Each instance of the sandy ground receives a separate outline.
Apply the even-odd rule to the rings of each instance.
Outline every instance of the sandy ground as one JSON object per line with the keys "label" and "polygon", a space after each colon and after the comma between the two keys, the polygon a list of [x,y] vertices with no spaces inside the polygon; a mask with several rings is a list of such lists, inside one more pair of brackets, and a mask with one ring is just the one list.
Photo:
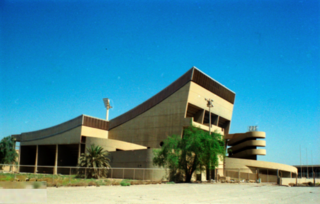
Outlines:
{"label": "sandy ground", "polygon": [[320,187],[288,187],[268,185],[258,184],[165,184],[159,185],[141,185],[125,187],[119,186],[91,187],[72,187],[50,188],[47,189],[47,203],[132,203],[238,203],[253,203],[257,204],[268,203],[320,203]]}

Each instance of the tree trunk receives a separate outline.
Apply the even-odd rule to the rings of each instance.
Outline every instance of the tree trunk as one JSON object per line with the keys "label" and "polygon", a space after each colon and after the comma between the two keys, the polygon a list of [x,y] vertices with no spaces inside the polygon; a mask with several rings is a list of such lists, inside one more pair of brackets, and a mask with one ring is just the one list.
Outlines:
{"label": "tree trunk", "polygon": [[192,174],[193,173],[190,174],[186,172],[186,178],[185,182],[190,183],[191,182]]}

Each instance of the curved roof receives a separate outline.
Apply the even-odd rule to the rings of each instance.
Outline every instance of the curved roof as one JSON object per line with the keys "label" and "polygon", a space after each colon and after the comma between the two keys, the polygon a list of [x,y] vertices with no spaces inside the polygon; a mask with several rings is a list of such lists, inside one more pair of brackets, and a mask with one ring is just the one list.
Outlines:
{"label": "curved roof", "polygon": [[54,126],[47,128],[35,131],[22,133],[18,135],[12,135],[17,141],[21,141],[25,142],[28,141],[39,140],[55,136],[59,134],[63,133],[80,126],[84,126],[91,127],[99,129],[106,130],[108,129],[108,121],[101,119],[89,116],[83,115],[81,115],[77,117],[70,120]]}

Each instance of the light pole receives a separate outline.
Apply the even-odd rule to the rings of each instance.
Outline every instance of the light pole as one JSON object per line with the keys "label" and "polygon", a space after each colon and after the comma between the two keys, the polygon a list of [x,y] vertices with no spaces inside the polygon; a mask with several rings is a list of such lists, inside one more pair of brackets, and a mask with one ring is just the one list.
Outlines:
{"label": "light pole", "polygon": [[302,169],[301,156],[301,144],[300,146],[300,176],[301,174],[300,178],[302,178]]}
{"label": "light pole", "polygon": [[106,108],[106,121],[108,121],[109,113],[109,109],[113,108],[112,107],[111,105],[110,107],[110,100],[107,98],[103,98],[103,101]]}
{"label": "light pole", "polygon": [[307,152],[307,147],[306,150],[306,159],[307,169],[307,173],[306,177],[309,178],[308,165]]}
{"label": "light pole", "polygon": [[312,179],[314,176],[313,163],[312,153],[312,149],[311,151],[311,158],[312,172]]}
{"label": "light pole", "polygon": [[[207,100],[207,105],[209,108],[209,134],[211,137],[211,107],[213,107],[213,103],[212,105],[213,100],[211,99],[209,99],[205,98],[206,102]],[[208,180],[209,178],[209,182],[211,182],[211,171],[210,160],[207,168],[207,171],[209,171],[208,178],[209,176]]]}
{"label": "light pole", "polygon": [[211,136],[211,107],[213,107],[213,103],[212,105],[213,100],[211,99],[209,99],[205,98],[206,102],[207,100],[207,105],[209,108],[209,133]]}

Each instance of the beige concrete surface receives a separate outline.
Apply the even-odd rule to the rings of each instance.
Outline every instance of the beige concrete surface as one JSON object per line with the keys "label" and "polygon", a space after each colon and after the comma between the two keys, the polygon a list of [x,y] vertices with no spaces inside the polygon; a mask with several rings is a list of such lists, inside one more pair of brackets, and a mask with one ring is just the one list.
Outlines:
{"label": "beige concrete surface", "polygon": [[159,185],[142,185],[125,187],[119,186],[93,187],[74,187],[52,188],[47,188],[47,203],[134,203],[234,203],[238,204],[243,203],[249,204],[280,203],[318,203],[320,198],[320,188],[304,187],[288,187],[268,185],[258,184],[163,184]]}
{"label": "beige concrete surface", "polygon": [[131,120],[109,131],[109,139],[113,139],[120,140],[137,144],[153,148],[159,148],[161,141],[174,134],[181,135],[184,127],[189,125],[190,121],[184,118],[187,103],[187,100],[190,83],[188,83],[173,94],[152,108]]}
{"label": "beige concrete surface", "polygon": [[252,146],[259,147],[265,147],[266,145],[266,141],[262,140],[248,140],[246,141],[241,143],[237,145],[233,146],[230,148],[228,149],[230,149],[234,152],[246,147],[254,147]]}
{"label": "beige concrete surface", "polygon": [[57,134],[53,136],[40,138],[32,140],[26,141],[21,141],[20,145],[22,146],[27,145],[46,145],[65,144],[75,144],[80,143],[81,127],[81,126],[74,128],[64,132]]}
{"label": "beige concrete surface", "polygon": [[201,108],[205,110],[208,110],[207,103],[204,98],[209,98],[213,100],[213,106],[214,106],[211,110],[211,112],[224,118],[231,121],[232,117],[233,108],[233,104],[220,97],[206,89],[197,84],[191,81],[190,85],[190,89],[188,97],[188,103],[194,104]]}
{"label": "beige concrete surface", "polygon": [[[246,159],[231,158],[227,157],[226,159],[225,157],[225,168],[228,169],[238,169],[238,168],[242,169],[255,170],[256,168],[265,169],[270,169],[284,171],[288,172],[297,173],[298,171],[296,167],[284,164],[277,163],[271,162],[261,161]],[[250,172],[253,173],[255,172]]]}
{"label": "beige concrete surface", "polygon": [[[298,184],[309,183],[309,182],[314,183],[314,179],[312,178],[307,179],[307,178],[281,178],[281,185],[289,185],[291,183],[295,184],[298,183]],[[320,179],[316,178],[315,181],[315,183],[320,183]]]}
{"label": "beige concrete surface", "polygon": [[265,139],[266,135],[266,133],[265,132],[257,131],[252,131],[254,132],[238,133],[225,135],[225,139],[231,139],[228,141],[228,145],[232,145],[239,142],[243,140],[254,139],[258,138],[261,139]]}
{"label": "beige concrete surface", "polygon": [[116,151],[116,149],[119,149],[123,151],[132,150],[148,149],[147,148],[147,147],[140,145],[135,144],[117,140],[109,139],[96,138],[92,137],[87,137],[86,142],[86,148],[90,147],[93,144],[98,145],[104,148],[104,150],[108,150],[109,152]]}
{"label": "beige concrete surface", "polygon": [[91,137],[101,138],[108,139],[108,132],[107,130],[103,130],[95,128],[85,126],[81,126],[81,134],[82,136]]}
{"label": "beige concrete surface", "polygon": [[35,131],[22,133],[19,135],[14,135],[18,142],[19,141],[23,142],[24,141],[33,141],[38,139],[42,139],[55,136],[57,135],[76,128],[77,127],[81,126],[83,117],[82,115],[75,118],[57,125],[47,128]]}
{"label": "beige concrete surface", "polygon": [[[204,125],[200,123],[193,121],[193,118],[191,118],[192,120],[192,124],[196,127],[206,131],[209,131],[209,126]],[[219,127],[215,125],[211,125],[211,131],[214,132],[218,133],[219,134],[224,135],[224,133],[221,127]]]}

